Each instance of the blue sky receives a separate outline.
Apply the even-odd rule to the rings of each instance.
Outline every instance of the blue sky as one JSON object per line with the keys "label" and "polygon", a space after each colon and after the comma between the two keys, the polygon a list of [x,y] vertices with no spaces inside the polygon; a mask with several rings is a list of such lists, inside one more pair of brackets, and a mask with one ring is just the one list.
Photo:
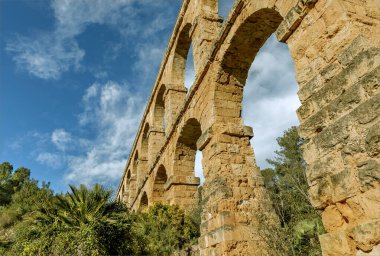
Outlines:
{"label": "blue sky", "polygon": [[[98,182],[115,188],[119,181],[144,109],[156,76],[182,1],[152,0],[115,0],[111,1],[91,0],[0,0],[0,161],[10,161],[16,168],[22,166],[30,168],[35,179],[51,181],[54,191],[65,191],[68,184],[91,184]],[[259,165],[265,167],[265,159],[272,156],[276,146],[275,138],[281,135],[283,130],[297,123],[295,110],[299,105],[296,93],[297,87],[294,77],[293,65],[286,45],[278,43],[272,36],[262,49],[251,67],[244,94],[243,115],[246,124],[254,127],[256,137],[252,140]],[[191,58],[186,69],[186,86],[191,86],[194,77]],[[220,15],[225,17],[232,5],[232,1],[220,0]],[[196,172],[201,175],[200,157],[197,157]]]}

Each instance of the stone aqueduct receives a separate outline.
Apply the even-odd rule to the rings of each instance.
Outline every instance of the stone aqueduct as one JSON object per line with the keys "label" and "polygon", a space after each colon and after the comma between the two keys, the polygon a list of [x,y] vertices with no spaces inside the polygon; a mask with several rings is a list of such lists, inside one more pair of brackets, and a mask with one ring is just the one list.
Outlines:
{"label": "stone aqueduct", "polygon": [[[199,180],[194,173],[195,150],[201,150],[203,157],[202,164],[205,177],[200,245],[202,255],[268,255],[268,249],[257,234],[257,222],[254,212],[271,214],[272,210],[250,143],[253,133],[251,128],[244,125],[241,115],[243,91],[249,68],[261,46],[272,33],[276,34],[278,40],[287,44],[294,62],[301,106],[297,112],[300,123],[299,133],[306,141],[304,148],[304,157],[307,163],[307,178],[310,186],[309,196],[314,206],[322,211],[322,217],[327,233],[319,237],[324,255],[380,255],[380,41],[380,0],[236,0],[225,22],[218,15],[218,0],[184,0],[126,166],[117,194],[117,199],[124,202],[135,211],[159,201],[187,207],[194,203]],[[190,44],[192,44],[196,78],[189,92],[184,86],[184,72]]]}

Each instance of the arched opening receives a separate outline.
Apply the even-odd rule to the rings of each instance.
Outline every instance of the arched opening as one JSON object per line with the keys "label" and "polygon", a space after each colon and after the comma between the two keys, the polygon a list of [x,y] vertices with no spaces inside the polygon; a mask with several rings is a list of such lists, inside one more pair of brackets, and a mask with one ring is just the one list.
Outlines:
{"label": "arched opening", "polygon": [[142,160],[146,160],[147,159],[149,155],[148,140],[149,127],[149,123],[146,123],[144,127],[142,138],[141,142],[140,157]]}
{"label": "arched opening", "polygon": [[[226,85],[233,91],[230,95],[235,95],[236,101],[230,104],[233,115],[227,116],[225,120],[229,123],[238,123],[243,124],[251,124],[255,129],[255,136],[252,142],[255,146],[256,160],[261,167],[267,167],[266,158],[274,158],[276,139],[290,126],[298,123],[296,116],[296,110],[300,104],[296,93],[298,86],[295,80],[294,65],[286,45],[279,44],[274,37],[270,37],[282,22],[282,18],[278,12],[272,9],[261,9],[250,16],[237,28],[232,38],[229,38],[229,45],[222,60],[221,67],[223,79],[219,80],[221,92]],[[272,231],[278,241],[285,244],[296,228],[297,219],[291,216],[303,216],[299,219],[314,218],[309,223],[318,223],[320,216],[314,212],[309,200],[303,195],[307,195],[307,189],[300,189],[299,182],[297,188],[288,193],[288,188],[294,188],[288,180],[283,179],[282,182],[288,182],[284,194],[287,193],[283,198],[277,199],[281,195],[277,187],[266,186],[266,194],[270,196],[282,227],[274,225]],[[254,172],[255,177],[263,180],[257,167],[254,163],[248,171]],[[285,168],[277,172],[274,169],[274,181],[280,179]],[[260,225],[265,226],[270,222],[260,221],[253,229],[257,228],[256,232],[260,232]],[[221,117],[225,117],[223,106],[223,102],[218,103]],[[300,205],[304,203],[309,204],[298,213],[295,205]],[[270,246],[273,242],[264,233],[262,237]],[[255,209],[252,205],[253,219],[260,220],[261,216],[254,215]],[[282,207],[280,202],[284,202],[284,198],[287,198],[286,207]],[[288,237],[280,237],[279,234],[285,233],[288,229]],[[273,211],[262,212],[269,216]],[[262,205],[267,205],[263,196]],[[280,214],[289,213],[286,218]],[[260,190],[259,186],[255,185],[255,190]],[[289,202],[296,202],[291,207]],[[310,244],[316,244],[310,239]],[[251,150],[252,159],[255,159]],[[288,176],[289,180],[295,177]],[[306,179],[303,183],[307,186]],[[312,233],[317,237],[318,233]],[[294,207],[294,211],[289,208]]]}
{"label": "arched opening", "polygon": [[139,210],[140,212],[144,212],[147,211],[149,202],[148,201],[148,197],[146,192],[144,192],[141,197],[140,202]]}
{"label": "arched opening", "polygon": [[190,34],[191,24],[187,23],[183,28],[178,38],[173,60],[172,67],[172,83],[186,87],[190,87],[194,81],[195,71],[194,73],[193,51],[192,51]]}
{"label": "arched opening", "polygon": [[202,153],[199,149],[196,151],[195,158],[195,164],[194,168],[195,176],[200,178],[200,185],[203,185],[205,178],[203,173],[202,160]]}
{"label": "arched opening", "polygon": [[223,69],[229,76],[229,82],[239,86],[244,86],[247,78],[249,69],[256,55],[262,46],[272,33],[273,34],[283,19],[278,12],[272,9],[266,9],[266,8],[258,11],[253,14],[239,27],[231,41],[226,53],[223,58],[222,65]]}
{"label": "arched opening", "polygon": [[127,190],[128,192],[128,190],[125,184],[123,184],[122,189],[122,201],[120,201],[124,204],[127,203],[128,197]]}
{"label": "arched opening", "polygon": [[136,173],[137,179],[136,190],[140,186],[142,182],[142,177],[143,179],[142,175],[138,169],[139,155],[138,151],[136,151],[136,152],[133,159],[133,172]]}
{"label": "arched opening", "polygon": [[242,98],[237,101],[236,109],[236,113],[242,113],[238,117],[243,118],[244,124],[254,127],[255,135],[251,141],[254,146],[257,164],[261,167],[269,167],[266,159],[273,158],[274,152],[277,148],[276,138],[280,136],[282,132],[293,125],[298,125],[298,120],[296,114],[296,109],[301,105],[297,95],[298,85],[295,79],[294,65],[287,45],[277,41],[274,34],[273,34],[281,22],[282,18],[279,13],[272,9],[261,9],[253,14],[238,28],[224,57],[222,64],[223,72],[227,73],[229,86],[235,86],[237,95]]}
{"label": "arched opening", "polygon": [[287,45],[277,41],[274,34],[273,34],[260,49],[248,72],[248,75],[243,94],[243,98],[242,117],[245,124],[254,128],[255,136],[250,140],[255,152],[257,164],[262,169],[270,167],[266,159],[273,159],[275,156],[274,151],[278,149],[276,138],[280,137],[285,130],[292,126],[296,126],[299,124],[296,112],[300,104],[297,94],[298,87],[295,76],[294,64]]}
{"label": "arched opening", "polygon": [[161,86],[158,92],[156,99],[154,111],[154,125],[153,123],[154,128],[160,131],[164,132],[165,130],[166,123],[165,116],[165,109],[164,94],[166,89],[165,85],[161,85]]}
{"label": "arched opening", "polygon": [[181,132],[177,143],[176,154],[177,160],[179,160],[183,163],[179,171],[183,175],[194,175],[194,171],[195,157],[197,149],[197,144],[196,146],[197,141],[202,133],[200,123],[195,119],[191,117],[186,123]]}
{"label": "arched opening", "polygon": [[164,166],[162,165],[161,164],[157,171],[154,181],[153,190],[153,201],[156,202],[162,202],[164,201],[165,185],[168,179],[166,170]]}
{"label": "arched opening", "polygon": [[186,65],[185,68],[185,76],[184,85],[187,89],[188,92],[195,81],[195,72],[194,63],[193,52],[193,48],[191,44],[188,52]]}
{"label": "arched opening", "polygon": [[[173,164],[173,168],[169,178],[169,181],[167,195],[170,204],[177,204],[185,208],[189,209],[195,206],[197,199],[197,190],[200,183],[199,178],[195,176],[195,161],[197,149],[197,142],[202,133],[200,124],[196,119],[192,118],[186,122],[181,131],[177,140]],[[177,191],[183,191],[180,193]],[[186,193],[182,192],[186,191]]]}
{"label": "arched opening", "polygon": [[133,200],[135,199],[136,193],[137,179],[136,181],[137,175],[136,176],[137,170],[137,164],[138,154],[136,154],[133,160],[132,164],[132,168],[127,171],[126,179],[125,184],[127,192],[126,203],[128,207],[130,207]]}

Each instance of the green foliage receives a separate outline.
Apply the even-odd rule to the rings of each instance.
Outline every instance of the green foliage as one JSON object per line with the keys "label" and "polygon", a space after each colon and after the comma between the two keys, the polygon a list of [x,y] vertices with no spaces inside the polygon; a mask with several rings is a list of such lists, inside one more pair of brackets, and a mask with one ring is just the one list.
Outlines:
{"label": "green foliage", "polygon": [[17,229],[16,234],[17,234],[15,243],[11,247],[10,254],[30,255],[112,255],[133,254],[133,247],[129,243],[131,236],[131,220],[128,216],[125,208],[111,201],[112,191],[106,189],[98,184],[89,189],[83,185],[78,187],[70,186],[71,191],[63,195],[57,195],[44,202],[36,212]]}
{"label": "green foliage", "polygon": [[[112,191],[97,184],[90,188],[83,185],[78,187],[70,186],[70,190],[67,194],[54,195],[49,183],[43,183],[39,187],[37,181],[30,178],[30,169],[20,168],[13,172],[13,165],[6,162],[0,165],[0,255],[171,255],[176,251],[186,249],[197,242],[200,232],[200,217],[203,207],[201,199],[202,187],[198,192],[199,202],[195,208],[186,213],[177,206],[156,204],[143,213],[130,213],[121,205],[111,201]],[[265,240],[277,255],[322,255],[317,235],[324,233],[320,215],[312,206],[307,195],[308,186],[305,175],[305,166],[301,148],[303,141],[298,135],[296,128],[292,127],[276,140],[281,148],[276,152],[276,158],[267,161],[274,167],[262,171],[264,181],[279,219],[279,226],[265,214],[256,213],[260,223],[268,223],[259,228],[258,234]]]}
{"label": "green foliage", "polygon": [[30,178],[30,170],[22,167],[14,171],[13,170],[13,166],[7,162],[5,162],[0,165],[0,254],[2,255],[6,254],[5,251],[9,250],[18,235],[17,231],[19,226],[23,225],[25,220],[29,217],[38,209],[38,205],[47,198],[51,198],[53,194],[49,187],[49,184],[43,183],[41,188],[38,186],[38,182]]}
{"label": "green foliage", "polygon": [[307,192],[308,188],[307,182],[305,174],[306,166],[305,161],[303,160],[301,147],[304,142],[298,135],[296,127],[292,127],[284,132],[283,136],[277,139],[280,150],[275,151],[276,157],[271,160],[266,160],[275,168],[269,168],[262,171],[264,181],[274,206],[276,212],[280,220],[281,227],[266,235],[272,247],[281,251],[281,255],[321,255],[321,251],[318,238],[318,235],[324,233],[320,215],[312,206],[309,200]]}
{"label": "green foliage", "polygon": [[29,181],[30,173],[29,169],[23,167],[19,168],[12,173],[14,167],[10,163],[5,162],[0,165],[0,206],[8,205],[11,201],[12,195],[14,194],[22,188],[23,184]]}
{"label": "green foliage", "polygon": [[0,207],[0,255],[171,255],[174,251],[195,243],[199,233],[199,222],[198,215],[190,216],[175,206],[158,204],[150,208],[147,213],[130,213],[121,205],[111,200],[112,191],[97,184],[90,188],[83,185],[77,186],[70,186],[70,191],[65,194],[54,195],[49,187],[50,183],[43,183],[40,188],[37,181],[30,178],[30,171],[25,168],[20,168],[13,172],[13,167],[8,163],[3,163],[0,167],[2,205]]}
{"label": "green foliage", "polygon": [[183,249],[195,243],[199,235],[199,226],[196,221],[177,206],[172,206],[161,204],[159,203],[150,208],[148,212],[140,214],[137,222],[135,226],[135,231],[139,241],[143,242],[141,253],[144,255],[171,255],[174,251]]}

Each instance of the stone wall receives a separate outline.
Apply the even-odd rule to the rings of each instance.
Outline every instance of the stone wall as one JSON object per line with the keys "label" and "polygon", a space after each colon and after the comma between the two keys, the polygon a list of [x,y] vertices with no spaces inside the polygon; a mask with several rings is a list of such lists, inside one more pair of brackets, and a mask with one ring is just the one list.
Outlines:
{"label": "stone wall", "polygon": [[[306,141],[304,148],[304,157],[307,163],[307,178],[310,186],[309,195],[314,206],[322,211],[323,222],[328,233],[319,237],[324,255],[380,255],[380,73],[380,2],[375,0],[237,0],[225,22],[218,15],[218,0],[184,0],[178,18],[127,163],[117,194],[117,199],[126,203],[128,207],[136,211],[158,202],[178,204],[188,210],[194,203],[199,180],[194,174],[195,151],[201,150],[203,157],[202,164],[205,177],[200,245],[200,255],[271,255],[270,251],[258,234],[258,220],[255,213],[262,212],[271,223],[277,223],[271,204],[266,193],[250,142],[253,132],[251,128],[244,125],[241,115],[243,91],[249,68],[260,48],[271,34],[275,33],[279,41],[287,43],[294,61],[299,90],[298,94],[302,104],[297,112],[300,123],[299,133]],[[184,87],[184,72],[190,43],[193,47],[196,79],[189,91]]]}

